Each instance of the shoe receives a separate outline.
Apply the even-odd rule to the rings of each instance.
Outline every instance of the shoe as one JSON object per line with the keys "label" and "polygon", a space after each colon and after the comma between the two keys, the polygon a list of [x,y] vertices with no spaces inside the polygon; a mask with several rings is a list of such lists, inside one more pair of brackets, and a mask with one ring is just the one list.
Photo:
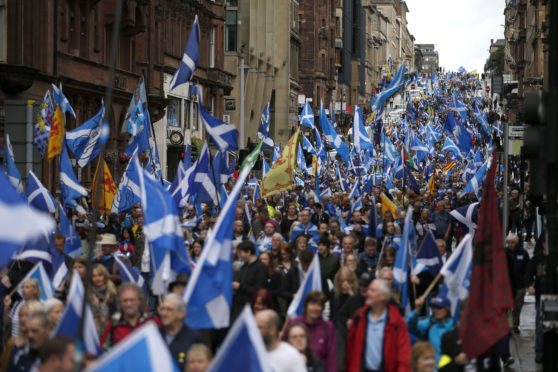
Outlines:
{"label": "shoe", "polygon": [[540,364],[543,362],[543,355],[537,353],[535,357],[535,363]]}
{"label": "shoe", "polygon": [[503,364],[504,364],[504,367],[507,367],[515,363],[515,361],[513,357],[511,356],[509,357],[505,360]]}

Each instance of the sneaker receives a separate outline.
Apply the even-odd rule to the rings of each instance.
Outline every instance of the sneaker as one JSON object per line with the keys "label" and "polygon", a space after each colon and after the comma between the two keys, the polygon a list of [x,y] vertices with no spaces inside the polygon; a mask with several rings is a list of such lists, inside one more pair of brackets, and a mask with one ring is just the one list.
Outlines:
{"label": "sneaker", "polygon": [[515,363],[515,361],[513,357],[511,356],[509,357],[505,360],[503,364],[504,364],[504,367],[508,367],[513,364]]}
{"label": "sneaker", "polygon": [[538,353],[537,353],[535,357],[535,363],[540,364],[543,362],[543,355]]}

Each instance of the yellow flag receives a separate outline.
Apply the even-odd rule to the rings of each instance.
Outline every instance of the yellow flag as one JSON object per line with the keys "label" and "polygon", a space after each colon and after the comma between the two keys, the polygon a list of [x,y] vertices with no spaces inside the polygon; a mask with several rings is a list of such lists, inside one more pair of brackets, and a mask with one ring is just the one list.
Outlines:
{"label": "yellow flag", "polygon": [[435,184],[434,175],[431,175],[431,176],[427,184],[428,191],[432,194],[434,194],[435,190]]}
{"label": "yellow flag", "polygon": [[386,76],[388,80],[391,80],[391,72],[388,64],[386,63],[385,67],[386,71]]}
{"label": "yellow flag", "polygon": [[95,201],[97,190],[97,181],[96,177],[100,175],[99,168],[102,161],[103,167],[102,178],[100,188],[100,199],[98,209],[100,214],[106,215],[110,214],[111,208],[116,191],[117,188],[108,166],[105,161],[104,161],[99,158],[98,167],[93,181],[92,194],[92,200]]}
{"label": "yellow flag", "polygon": [[64,135],[64,124],[65,120],[64,115],[59,106],[57,105],[54,112],[54,116],[51,128],[47,151],[47,155],[49,160],[53,159],[57,155],[61,153]]}
{"label": "yellow flag", "polygon": [[397,207],[384,193],[381,193],[380,196],[382,217],[384,217],[386,212],[390,212],[390,213],[395,221],[398,218]]}
{"label": "yellow flag", "polygon": [[261,187],[261,193],[262,197],[268,197],[284,191],[290,190],[293,185],[293,176],[296,165],[297,158],[296,155],[300,129],[299,128],[289,140],[283,150],[280,158],[274,163],[262,182]]}
{"label": "yellow flag", "polygon": [[452,170],[456,165],[457,164],[456,161],[453,161],[449,163],[444,167],[442,172],[443,176],[446,176],[448,172]]}

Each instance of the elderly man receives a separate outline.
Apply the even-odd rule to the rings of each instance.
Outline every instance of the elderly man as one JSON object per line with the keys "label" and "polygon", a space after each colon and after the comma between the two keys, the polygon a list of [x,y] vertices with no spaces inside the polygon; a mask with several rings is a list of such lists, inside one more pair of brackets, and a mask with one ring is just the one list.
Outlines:
{"label": "elderly man", "polygon": [[93,263],[103,265],[107,270],[110,273],[111,279],[116,284],[120,283],[120,278],[116,264],[115,259],[113,255],[117,248],[118,244],[117,237],[113,234],[103,234],[100,241],[97,242],[97,245],[101,247],[96,251],[96,256],[93,260]]}
{"label": "elderly man", "polygon": [[301,354],[295,348],[289,344],[280,340],[279,334],[280,330],[280,319],[277,313],[272,310],[265,310],[257,312],[255,318],[269,356],[269,361],[274,372],[290,372],[307,371],[306,366]]}
{"label": "elderly man", "polygon": [[519,245],[519,238],[517,234],[509,234],[506,238],[506,253],[510,278],[511,287],[514,298],[514,307],[512,312],[513,324],[513,333],[519,333],[520,317],[521,311],[524,303],[524,299],[526,290],[525,279],[530,258],[526,250]]}
{"label": "elderly man", "polygon": [[163,301],[159,307],[159,313],[162,326],[160,329],[161,334],[166,342],[173,358],[178,365],[180,370],[184,370],[184,366],[186,361],[186,356],[189,349],[193,344],[202,342],[200,334],[194,330],[186,326],[184,322],[186,314],[186,305],[179,295],[172,293],[166,295]]}
{"label": "elderly man", "polygon": [[404,320],[396,306],[388,304],[391,297],[391,291],[387,282],[381,279],[376,279],[369,285],[366,297],[366,305],[361,308],[354,317],[350,327],[347,345],[346,360],[347,372],[376,371],[392,372],[410,370],[410,355],[411,347],[407,328]]}
{"label": "elderly man", "polygon": [[40,365],[39,352],[41,349],[49,340],[53,325],[50,320],[46,312],[42,311],[36,311],[28,314],[26,323],[27,329],[27,334],[28,344],[13,349],[7,370],[8,371],[29,371],[38,369]]}

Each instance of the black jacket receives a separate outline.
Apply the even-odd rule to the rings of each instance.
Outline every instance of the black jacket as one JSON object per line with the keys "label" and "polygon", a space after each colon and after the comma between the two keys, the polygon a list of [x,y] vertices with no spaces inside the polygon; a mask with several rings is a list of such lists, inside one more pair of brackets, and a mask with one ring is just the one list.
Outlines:
{"label": "black jacket", "polygon": [[256,259],[255,261],[249,264],[244,264],[241,268],[238,274],[239,289],[234,292],[234,301],[235,315],[239,314],[245,305],[251,301],[253,296],[259,289],[266,288],[268,275],[267,269],[263,263]]}
{"label": "black jacket", "polygon": [[[174,338],[168,346],[169,349],[173,358],[178,365],[180,371],[184,370],[184,366],[186,361],[187,352],[192,345],[196,343],[203,343],[201,336],[198,332],[184,325],[180,331],[176,334]],[[160,332],[165,342],[167,342],[166,337],[167,333],[165,329],[161,327]]]}
{"label": "black jacket", "polygon": [[523,289],[526,287],[525,283],[525,279],[530,258],[529,259],[529,255],[525,249],[517,247],[515,251],[509,250],[511,249],[506,249],[506,255],[508,264],[508,268],[510,277],[510,282],[514,295],[517,290]]}

